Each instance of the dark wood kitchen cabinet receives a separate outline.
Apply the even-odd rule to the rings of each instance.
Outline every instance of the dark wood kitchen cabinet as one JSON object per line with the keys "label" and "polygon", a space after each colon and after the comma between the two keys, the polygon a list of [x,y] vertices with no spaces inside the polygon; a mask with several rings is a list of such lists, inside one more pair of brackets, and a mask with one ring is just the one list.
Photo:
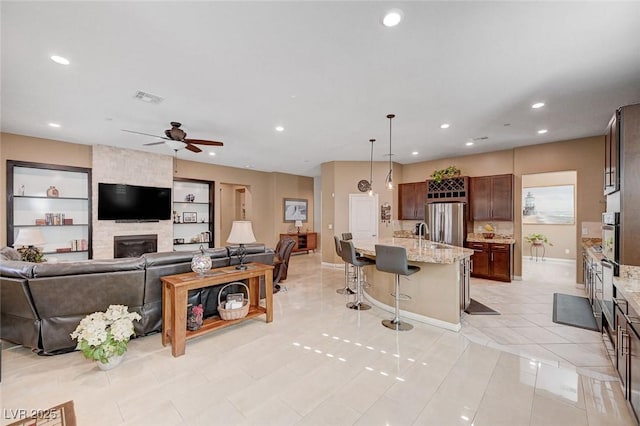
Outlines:
{"label": "dark wood kitchen cabinet", "polygon": [[616,335],[614,341],[616,349],[616,367],[618,372],[625,397],[629,402],[636,421],[640,421],[640,319],[637,314],[624,298],[618,297],[614,305],[615,306],[616,326]]}
{"label": "dark wood kitchen cabinet", "polygon": [[399,192],[399,205],[398,220],[424,220],[427,186],[426,182],[417,182],[413,183],[398,184]]}
{"label": "dark wood kitchen cabinet", "polygon": [[475,251],[471,258],[472,262],[471,276],[475,277],[507,282],[511,281],[511,244],[475,242],[467,242],[466,247]]}
{"label": "dark wood kitchen cabinet", "polygon": [[477,177],[472,177],[470,187],[470,201],[471,219],[475,221],[513,221],[513,174],[506,174],[500,175]]}

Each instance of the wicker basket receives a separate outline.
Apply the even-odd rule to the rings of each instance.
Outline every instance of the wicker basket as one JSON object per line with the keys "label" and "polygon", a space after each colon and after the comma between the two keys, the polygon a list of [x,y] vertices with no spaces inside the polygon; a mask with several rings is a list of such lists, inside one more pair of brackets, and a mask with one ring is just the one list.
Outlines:
{"label": "wicker basket", "polygon": [[[249,302],[249,289],[245,283],[239,282],[233,282],[223,286],[218,294],[218,310],[220,317],[224,320],[232,320],[244,318],[248,314],[250,305]],[[225,288],[232,285],[242,285],[246,292],[246,296],[243,301],[243,304],[241,308],[231,309],[225,309],[223,304],[221,302],[220,297],[222,293]]]}

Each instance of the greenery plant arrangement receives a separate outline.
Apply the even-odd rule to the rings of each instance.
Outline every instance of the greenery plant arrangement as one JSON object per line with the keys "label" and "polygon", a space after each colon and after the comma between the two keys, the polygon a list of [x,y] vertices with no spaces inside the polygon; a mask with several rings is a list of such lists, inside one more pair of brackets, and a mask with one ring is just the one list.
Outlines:
{"label": "greenery plant arrangement", "polygon": [[96,312],[89,315],[82,319],[75,331],[71,333],[71,337],[78,341],[77,349],[80,350],[87,359],[98,361],[106,365],[113,356],[121,356],[126,352],[128,343],[131,337],[134,333],[133,321],[140,320],[141,316],[135,312],[128,312],[128,307],[123,305],[110,305],[106,312]]}
{"label": "greenery plant arrangement", "polygon": [[435,182],[440,183],[444,179],[456,177],[461,175],[461,170],[453,165],[444,169],[436,170],[430,175],[430,178],[434,179]]}
{"label": "greenery plant arrangement", "polygon": [[22,261],[38,263],[42,262],[47,260],[43,256],[43,252],[39,248],[32,246],[27,247],[23,247],[16,249],[20,253],[20,257]]}
{"label": "greenery plant arrangement", "polygon": [[532,233],[526,236],[525,235],[525,239],[528,243],[536,245],[537,244],[548,244],[549,246],[553,246],[553,244],[549,242],[547,237],[543,234],[539,233]]}

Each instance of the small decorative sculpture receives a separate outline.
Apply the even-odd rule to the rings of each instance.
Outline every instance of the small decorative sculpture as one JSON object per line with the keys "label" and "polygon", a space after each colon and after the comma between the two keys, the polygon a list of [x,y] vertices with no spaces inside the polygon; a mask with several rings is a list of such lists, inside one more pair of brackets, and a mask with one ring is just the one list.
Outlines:
{"label": "small decorative sculpture", "polygon": [[211,258],[207,255],[205,253],[203,246],[201,245],[199,249],[201,253],[197,253],[192,257],[191,267],[192,271],[197,273],[200,277],[204,277],[206,271],[210,270],[212,265]]}

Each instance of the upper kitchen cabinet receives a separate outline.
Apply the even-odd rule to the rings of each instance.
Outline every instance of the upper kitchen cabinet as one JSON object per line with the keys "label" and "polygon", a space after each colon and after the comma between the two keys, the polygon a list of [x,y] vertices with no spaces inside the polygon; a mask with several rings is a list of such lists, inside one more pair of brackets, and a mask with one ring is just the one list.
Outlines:
{"label": "upper kitchen cabinet", "polygon": [[470,209],[473,221],[513,221],[513,174],[507,174],[501,175],[477,177],[472,177],[470,187]]}
{"label": "upper kitchen cabinet", "polygon": [[615,192],[620,189],[620,178],[619,174],[620,156],[620,136],[619,127],[621,110],[617,110],[614,114],[609,123],[605,135],[605,154],[604,177],[604,194],[607,195]]}
{"label": "upper kitchen cabinet", "polygon": [[424,220],[424,207],[426,202],[427,186],[425,182],[417,182],[413,183],[407,183],[398,185],[399,191],[399,207],[398,220]]}

